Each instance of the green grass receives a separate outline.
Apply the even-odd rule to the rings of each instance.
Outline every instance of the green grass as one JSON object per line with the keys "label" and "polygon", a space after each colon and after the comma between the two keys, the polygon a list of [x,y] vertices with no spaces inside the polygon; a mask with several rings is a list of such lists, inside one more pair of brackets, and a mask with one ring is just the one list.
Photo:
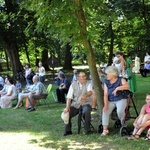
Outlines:
{"label": "green grass", "polygon": [[[85,135],[83,129],[81,129],[81,132],[78,136],[77,131],[77,116],[72,119],[73,125],[72,132],[73,130],[73,135],[65,137],[61,136],[64,130],[64,124],[60,116],[62,111],[65,107],[65,104],[61,104],[55,103],[52,97],[49,97],[50,109],[41,102],[41,104],[35,112],[27,112],[24,107],[16,110],[11,109],[0,109],[0,149],[7,150],[11,149],[22,150],[26,149],[33,150],[43,150],[48,149],[61,150],[80,149],[87,150],[91,149],[96,150],[128,150],[126,149],[146,150],[150,149],[149,146],[149,142],[144,140],[144,137],[134,141],[128,141],[127,136],[121,137],[119,134],[119,129],[114,129],[114,121],[110,120],[110,135],[106,137],[101,137],[100,134],[95,131],[95,133],[91,135]],[[135,95],[135,100],[138,111],[145,102],[145,96],[149,91],[150,87],[149,80],[150,82],[150,77],[144,78],[137,74],[137,81],[138,89]],[[101,120],[97,118],[97,112],[93,112],[92,115],[94,119],[93,119],[92,123],[96,130]],[[127,123],[128,126],[131,127],[134,120],[130,119]],[[52,88],[55,89],[56,87]]]}

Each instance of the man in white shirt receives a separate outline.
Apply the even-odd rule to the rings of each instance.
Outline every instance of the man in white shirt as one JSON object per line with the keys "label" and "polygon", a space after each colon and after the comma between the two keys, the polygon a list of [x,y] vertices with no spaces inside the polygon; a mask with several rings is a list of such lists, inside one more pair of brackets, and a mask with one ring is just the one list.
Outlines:
{"label": "man in white shirt", "polygon": [[92,91],[92,86],[90,82],[86,80],[86,74],[84,72],[80,72],[78,75],[77,82],[72,82],[71,86],[70,87],[67,95],[67,99],[66,108],[64,109],[64,113],[70,112],[69,113],[69,123],[65,125],[65,131],[63,135],[65,136],[70,135],[72,134],[71,127],[71,121],[72,117],[77,116],[75,115],[79,114],[80,108],[82,108],[82,113],[84,117],[85,121],[85,128],[86,134],[91,134],[90,124],[91,120],[91,114],[92,106],[91,108],[92,102],[92,97],[91,99]]}

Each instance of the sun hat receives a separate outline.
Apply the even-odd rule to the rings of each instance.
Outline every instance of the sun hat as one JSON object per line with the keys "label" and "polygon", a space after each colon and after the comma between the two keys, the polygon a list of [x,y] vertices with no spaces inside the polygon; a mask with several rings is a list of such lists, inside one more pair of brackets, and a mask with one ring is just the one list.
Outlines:
{"label": "sun hat", "polygon": [[69,112],[64,113],[66,112],[62,112],[61,117],[65,124],[68,124],[69,122]]}

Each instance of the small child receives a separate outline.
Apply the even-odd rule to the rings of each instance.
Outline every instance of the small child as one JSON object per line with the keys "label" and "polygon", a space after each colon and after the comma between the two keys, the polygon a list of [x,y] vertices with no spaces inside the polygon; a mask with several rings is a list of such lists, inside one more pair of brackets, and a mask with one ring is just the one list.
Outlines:
{"label": "small child", "polygon": [[19,94],[21,90],[22,86],[22,84],[18,81],[20,80],[16,80],[16,84],[15,85],[17,92],[17,94]]}
{"label": "small child", "polygon": [[143,131],[144,130],[149,126],[150,126],[150,94],[149,92],[146,96],[146,100],[145,100],[146,102],[141,109],[140,115],[137,117],[133,124],[134,125],[134,129],[132,135],[129,137],[127,138],[130,140],[138,139]]}

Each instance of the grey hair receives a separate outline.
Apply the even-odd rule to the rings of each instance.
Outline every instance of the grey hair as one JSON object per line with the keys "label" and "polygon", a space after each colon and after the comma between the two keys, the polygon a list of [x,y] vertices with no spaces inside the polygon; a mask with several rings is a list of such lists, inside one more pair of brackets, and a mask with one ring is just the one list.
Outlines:
{"label": "grey hair", "polygon": [[113,66],[108,66],[105,70],[106,75],[108,73],[109,73],[117,77],[119,76],[119,73],[117,67]]}
{"label": "grey hair", "polygon": [[35,75],[34,74],[33,78],[38,81],[39,81],[39,76]]}

